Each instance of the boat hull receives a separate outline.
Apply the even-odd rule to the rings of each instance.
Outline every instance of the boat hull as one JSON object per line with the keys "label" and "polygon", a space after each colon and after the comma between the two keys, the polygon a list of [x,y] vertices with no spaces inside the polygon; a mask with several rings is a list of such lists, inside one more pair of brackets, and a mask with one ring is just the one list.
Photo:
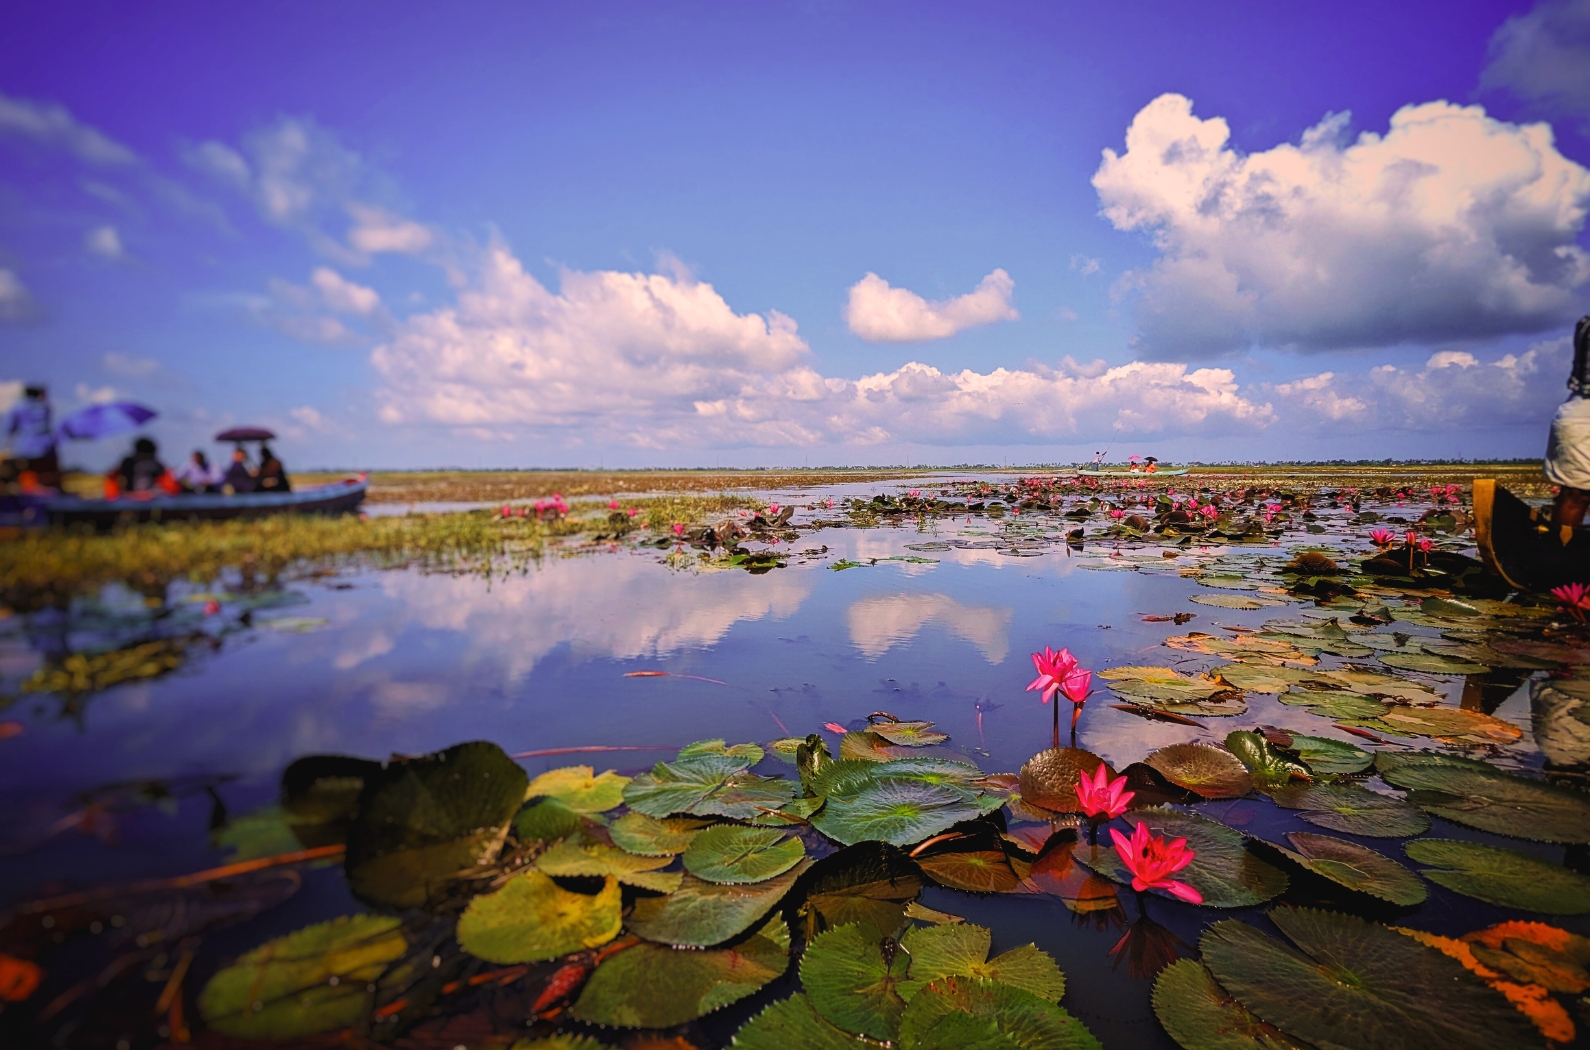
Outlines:
{"label": "boat hull", "polygon": [[1518,589],[1542,593],[1569,583],[1590,584],[1590,527],[1552,527],[1549,522],[1549,509],[1532,508],[1492,479],[1477,479],[1474,484],[1473,500],[1476,523],[1476,542],[1487,569]]}
{"label": "boat hull", "polygon": [[1077,469],[1076,473],[1081,476],[1104,477],[1150,478],[1168,476],[1181,476],[1189,473],[1190,468],[1179,468],[1159,469],[1151,473],[1143,471],[1105,470]]}
{"label": "boat hull", "polygon": [[368,486],[367,477],[361,476],[288,493],[208,494],[163,495],[147,499],[122,498],[113,500],[87,499],[65,495],[42,498],[35,503],[38,513],[34,518],[45,518],[51,526],[89,525],[99,529],[133,523],[192,520],[223,520],[281,514],[335,514],[352,512],[364,500]]}

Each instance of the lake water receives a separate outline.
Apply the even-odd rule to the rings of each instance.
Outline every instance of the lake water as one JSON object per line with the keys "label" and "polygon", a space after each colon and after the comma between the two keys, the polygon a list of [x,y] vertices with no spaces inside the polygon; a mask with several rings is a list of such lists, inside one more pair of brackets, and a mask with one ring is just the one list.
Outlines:
{"label": "lake water", "polygon": [[[1214,659],[1163,647],[1165,638],[1226,624],[1250,627],[1309,608],[1295,603],[1245,611],[1191,603],[1215,591],[1180,572],[1231,553],[1193,547],[1167,559],[1161,547],[1068,549],[1061,519],[1029,520],[1025,556],[1010,554],[1007,523],[979,516],[896,527],[820,529],[786,545],[788,565],[762,574],[702,567],[693,554],[627,546],[549,555],[527,572],[489,579],[405,570],[353,571],[289,581],[265,597],[222,595],[220,612],[205,616],[197,589],[171,588],[156,623],[143,596],[113,591],[90,612],[10,617],[0,635],[0,675],[11,693],[51,655],[144,636],[192,637],[177,670],[79,697],[26,693],[4,712],[22,731],[0,742],[0,791],[7,803],[0,901],[101,882],[176,875],[224,862],[208,835],[213,824],[275,801],[282,769],[305,753],[420,754],[468,740],[493,740],[511,753],[605,745],[635,750],[525,758],[528,774],[578,762],[634,774],[698,738],[761,742],[820,731],[826,722],[857,728],[872,711],[937,722],[953,749],[990,772],[1013,772],[1050,741],[1051,710],[1026,690],[1035,649],[1066,646],[1089,668],[1147,664],[1203,669]],[[1076,916],[1057,898],[1039,895],[977,896],[929,888],[922,903],[992,927],[996,951],[1032,941],[1055,957],[1069,980],[1065,1003],[1109,1047],[1172,1047],[1149,1006],[1151,983],[1110,953],[1127,931],[1118,918]],[[1354,741],[1328,721],[1260,695],[1240,718],[1208,718],[1204,730],[1117,711],[1108,692],[1088,702],[1077,742],[1121,769],[1161,746],[1267,723]],[[207,938],[194,977],[261,940],[325,918],[362,910],[335,867],[310,870],[298,895],[247,923]],[[1465,932],[1516,913],[1439,891],[1406,920],[1436,931]],[[1254,796],[1198,807],[1229,825],[1274,841],[1286,830],[1320,830]],[[1220,913],[1155,898],[1150,913],[1189,948],[1212,917],[1257,917],[1263,908]],[[748,1015],[794,988],[793,974],[699,1025],[696,1037],[725,1040]],[[1526,737],[1507,749],[1518,765],[1540,764],[1528,735],[1528,693],[1521,689],[1490,712],[1523,728]],[[1484,835],[1436,822],[1446,837],[1478,838],[1559,860],[1563,850]],[[79,943],[47,968],[74,973],[104,962]],[[1259,546],[1240,555],[1285,560],[1286,550]],[[1433,679],[1456,705],[1462,679]],[[1145,621],[1144,615],[1194,614],[1186,624]],[[1287,900],[1308,900],[1318,889],[1301,883]],[[1394,840],[1364,840],[1399,857]]]}

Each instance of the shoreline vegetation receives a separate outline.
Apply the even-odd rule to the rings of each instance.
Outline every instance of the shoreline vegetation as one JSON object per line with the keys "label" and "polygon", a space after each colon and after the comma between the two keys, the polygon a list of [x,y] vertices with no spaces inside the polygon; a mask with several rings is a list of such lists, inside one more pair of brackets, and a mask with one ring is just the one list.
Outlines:
{"label": "shoreline vegetation", "polygon": [[[540,557],[549,543],[584,535],[627,534],[646,526],[652,536],[670,536],[676,523],[691,528],[763,506],[758,491],[872,482],[881,484],[973,472],[954,467],[889,470],[591,471],[457,471],[372,473],[370,503],[490,503],[474,511],[369,517],[280,516],[225,522],[150,524],[98,535],[89,531],[47,530],[0,542],[0,601],[13,606],[48,604],[115,581],[137,588],[178,580],[209,584],[228,571],[266,578],[299,568],[358,562],[377,566],[418,565],[449,571],[490,573],[501,568],[516,570]],[[1222,465],[1198,468],[1194,475],[1161,479],[1185,489],[1260,484],[1295,488],[1470,483],[1475,477],[1494,476],[1520,495],[1539,498],[1550,493],[1537,462],[1504,463]],[[531,516],[504,517],[496,506],[543,498],[554,493],[576,498],[566,518],[543,521]],[[1050,470],[981,468],[977,472],[1017,476],[1051,474]],[[301,486],[343,475],[305,475],[298,477]]]}

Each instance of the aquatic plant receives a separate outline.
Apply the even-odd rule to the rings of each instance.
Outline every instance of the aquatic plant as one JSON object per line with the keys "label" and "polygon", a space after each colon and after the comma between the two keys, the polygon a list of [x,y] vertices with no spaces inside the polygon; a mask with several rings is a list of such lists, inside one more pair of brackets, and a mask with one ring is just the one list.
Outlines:
{"label": "aquatic plant", "polygon": [[1196,904],[1204,903],[1202,894],[1191,885],[1169,878],[1193,862],[1197,852],[1188,848],[1185,837],[1167,841],[1164,836],[1152,834],[1146,821],[1137,823],[1130,838],[1112,827],[1111,836],[1116,852],[1132,875],[1131,886],[1139,892],[1151,889],[1161,889],[1183,900]]}

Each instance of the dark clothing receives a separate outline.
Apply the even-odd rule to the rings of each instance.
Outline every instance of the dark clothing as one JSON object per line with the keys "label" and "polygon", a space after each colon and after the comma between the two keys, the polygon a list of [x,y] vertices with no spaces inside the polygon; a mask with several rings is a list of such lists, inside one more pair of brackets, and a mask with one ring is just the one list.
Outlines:
{"label": "dark clothing", "polygon": [[222,485],[230,487],[234,493],[250,493],[256,490],[256,480],[244,463],[234,461],[231,465],[222,479]]}
{"label": "dark clothing", "polygon": [[166,472],[166,468],[153,453],[135,452],[122,460],[117,470],[117,475],[123,492],[144,492],[156,489],[162,477]]}
{"label": "dark clothing", "polygon": [[284,468],[280,460],[273,458],[263,460],[260,466],[257,481],[257,491],[263,491],[285,493],[291,491],[291,486]]}
{"label": "dark clothing", "polygon": [[1572,395],[1579,397],[1590,397],[1590,314],[1577,321],[1573,338],[1574,359],[1572,372],[1566,384]]}

